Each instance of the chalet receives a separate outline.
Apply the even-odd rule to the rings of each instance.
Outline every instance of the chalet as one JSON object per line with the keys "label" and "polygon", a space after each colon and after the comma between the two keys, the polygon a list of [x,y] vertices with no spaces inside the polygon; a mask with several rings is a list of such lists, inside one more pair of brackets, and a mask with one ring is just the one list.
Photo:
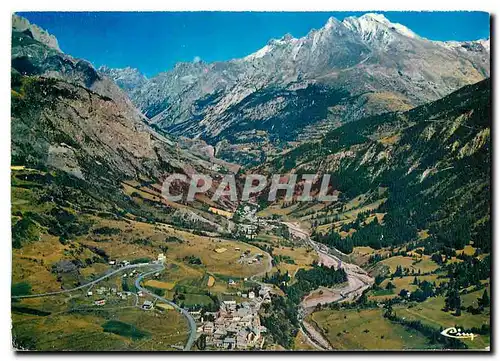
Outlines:
{"label": "chalet", "polygon": [[223,338],[227,333],[227,332],[224,328],[220,327],[219,327],[217,328],[216,328],[213,334],[215,338]]}
{"label": "chalet", "polygon": [[105,305],[106,303],[106,299],[98,299],[100,300],[96,300],[94,303],[95,305],[100,306]]}
{"label": "chalet", "polygon": [[252,325],[253,316],[249,316],[251,315],[243,317],[242,317],[238,324],[239,327],[243,327],[248,328],[246,327],[251,327]]}
{"label": "chalet", "polygon": [[239,317],[244,317],[252,314],[250,308],[242,307],[243,308],[239,308],[236,313]]}
{"label": "chalet", "polygon": [[213,341],[214,346],[218,348],[222,348],[224,344],[224,343],[223,339],[218,338],[214,338]]}
{"label": "chalet", "polygon": [[214,323],[212,322],[207,322],[203,327],[203,332],[210,335],[213,334],[214,330]]}
{"label": "chalet", "polygon": [[242,331],[239,331],[236,337],[237,344],[237,348],[239,349],[243,349],[248,347],[248,342],[247,338],[248,336],[248,332],[244,330],[240,330]]}
{"label": "chalet", "polygon": [[259,295],[263,297],[263,298],[267,295],[269,294],[270,290],[270,288],[266,287],[262,287],[259,291]]}
{"label": "chalet", "polygon": [[244,349],[251,345],[260,337],[259,334],[252,330],[249,331],[245,330],[241,330],[237,333],[236,337],[237,343],[237,348],[242,349]]}
{"label": "chalet", "polygon": [[234,349],[236,344],[236,339],[232,337],[226,337],[223,341],[223,347],[229,349]]}
{"label": "chalet", "polygon": [[224,307],[225,305],[226,310],[235,310],[236,308],[236,301],[232,300],[228,300],[230,301],[223,301]]}
{"label": "chalet", "polygon": [[[238,332],[239,328],[239,326],[235,323],[232,322],[226,327],[226,331],[231,333],[235,333]],[[233,321],[232,319],[231,321]]]}

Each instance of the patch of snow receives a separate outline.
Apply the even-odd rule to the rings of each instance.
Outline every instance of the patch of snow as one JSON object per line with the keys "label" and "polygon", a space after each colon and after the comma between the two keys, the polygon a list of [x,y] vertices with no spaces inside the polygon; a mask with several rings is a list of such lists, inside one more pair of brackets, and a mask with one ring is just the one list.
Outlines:
{"label": "patch of snow", "polygon": [[244,58],[246,60],[252,60],[264,57],[267,54],[271,51],[272,47],[268,45],[267,45],[260,49],[256,52],[249,55]]}
{"label": "patch of snow", "polygon": [[360,33],[364,40],[371,40],[378,38],[385,42],[389,42],[393,40],[393,32],[395,32],[406,37],[413,38],[419,37],[412,31],[403,25],[398,23],[391,23],[383,14],[369,13],[359,17],[348,17],[341,23],[352,31]]}

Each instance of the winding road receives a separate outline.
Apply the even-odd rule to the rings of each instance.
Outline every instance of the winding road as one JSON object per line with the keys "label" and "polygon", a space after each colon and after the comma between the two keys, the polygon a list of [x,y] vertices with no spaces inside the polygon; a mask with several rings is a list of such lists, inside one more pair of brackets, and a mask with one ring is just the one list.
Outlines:
{"label": "winding road", "polygon": [[[184,347],[184,351],[189,351],[194,343],[196,339],[196,324],[194,319],[189,312],[179,306],[173,302],[151,292],[147,289],[142,287],[140,284],[141,280],[145,277],[158,272],[158,269],[141,274],[135,281],[135,287],[143,292],[148,294],[153,297],[161,301],[170,305],[184,316],[188,321],[190,329],[190,334],[188,339]],[[164,270],[163,264],[160,270]]]}
{"label": "winding road", "polygon": [[[121,267],[98,278],[92,281],[74,288],[64,290],[31,295],[12,296],[12,298],[19,299],[47,297],[68,293],[83,289],[96,284],[124,270],[145,267],[154,267],[154,270],[139,274],[135,281],[135,287],[139,290],[161,301],[170,305],[187,319],[190,330],[190,335],[184,347],[184,351],[189,351],[194,343],[196,338],[196,324],[193,317],[185,310],[173,302],[166,299],[151,292],[147,289],[142,287],[140,284],[143,278],[165,269],[164,268],[163,264],[147,263],[142,263],[140,264],[135,264]],[[137,299],[136,304],[137,306]]]}
{"label": "winding road", "polygon": [[158,266],[158,264],[141,263],[139,264],[135,264],[121,267],[94,280],[85,284],[71,289],[67,289],[58,291],[43,293],[39,294],[29,295],[12,296],[10,297],[16,299],[33,298],[44,297],[57,295],[76,291],[96,284],[103,280],[112,276],[126,269],[145,267]]}
{"label": "winding road", "polygon": [[[373,284],[373,279],[362,269],[356,265],[344,262],[330,252],[329,247],[314,242],[306,231],[301,228],[297,223],[289,222],[283,222],[289,229],[292,235],[309,243],[318,254],[321,264],[336,268],[341,267],[346,271],[348,280],[347,285],[339,288],[321,288],[314,291],[304,298],[301,304],[302,324],[302,329],[309,343],[318,349],[323,350],[331,349],[328,341],[311,325],[304,320],[305,316],[313,311],[315,306],[320,303],[338,302],[355,299],[367,288]],[[127,269],[150,267],[155,269],[138,275],[135,281],[135,287],[139,290],[162,302],[170,305],[187,319],[190,330],[189,336],[184,347],[185,351],[190,351],[196,339],[196,324],[194,319],[188,312],[173,302],[158,295],[141,286],[141,282],[144,278],[165,269],[163,264],[151,263],[142,263],[121,267],[80,286],[70,289],[31,295],[11,296],[15,299],[21,299],[53,296],[72,292],[92,286]],[[255,279],[270,271],[272,267],[272,257],[266,253],[268,263],[265,270],[249,278],[261,286],[265,284]],[[317,294],[319,290],[323,291],[321,295]]]}

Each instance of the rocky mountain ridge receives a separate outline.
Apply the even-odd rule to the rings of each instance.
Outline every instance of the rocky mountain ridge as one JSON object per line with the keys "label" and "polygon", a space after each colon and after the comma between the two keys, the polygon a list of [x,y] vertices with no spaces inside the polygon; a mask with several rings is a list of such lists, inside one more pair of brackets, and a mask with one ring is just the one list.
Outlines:
{"label": "rocky mountain ridge", "polygon": [[22,32],[43,44],[59,52],[62,52],[59,46],[57,38],[35,24],[31,24],[28,20],[20,16],[13,14],[12,19],[12,29],[15,31]]}
{"label": "rocky mountain ridge", "polygon": [[[312,30],[304,37],[297,39],[288,34],[280,39],[272,39],[263,48],[243,58],[208,64],[203,62],[179,63],[174,69],[146,80],[135,71],[104,68],[100,70],[117,81],[153,125],[174,134],[203,139],[219,149],[228,143],[235,149],[231,154],[223,154],[226,158],[246,162],[256,162],[291,146],[306,132],[306,138],[320,138],[327,130],[345,122],[388,111],[403,110],[440,98],[465,85],[474,83],[489,76],[489,40],[473,42],[435,42],[421,37],[401,24],[392,23],[381,14],[366,14],[360,17],[350,17],[340,21],[331,17],[321,29]],[[247,134],[250,128],[261,134]],[[261,149],[268,146],[272,150],[265,153]]]}
{"label": "rocky mountain ridge", "polygon": [[460,249],[472,239],[477,246],[488,250],[491,244],[490,226],[491,131],[491,80],[487,79],[478,83],[464,87],[443,98],[405,112],[395,112],[364,118],[331,131],[320,141],[306,143],[272,161],[252,171],[259,173],[300,174],[304,173],[331,174],[333,187],[340,192],[341,199],[348,200],[363,195],[370,195],[373,199],[384,198],[384,204],[376,211],[385,213],[382,240],[379,233],[373,227],[365,234],[367,238],[378,234],[377,244],[391,245],[403,243],[417,239],[417,231],[428,229],[433,235],[431,242],[444,244],[448,247]]}
{"label": "rocky mountain ridge", "polygon": [[[89,62],[66,55],[53,45],[58,43],[52,36],[47,42],[47,33],[18,16],[13,16],[11,69],[12,120],[12,156],[14,164],[36,167],[54,167],[82,179],[103,181],[111,183],[125,179],[140,179],[160,180],[164,175],[174,171],[190,174],[201,168],[209,173],[218,162],[212,155],[200,152],[196,154],[188,149],[191,145],[183,147],[167,134],[156,131],[145,123],[145,117],[135,108],[126,95],[113,81],[99,73]],[[230,165],[220,161],[221,167]]]}

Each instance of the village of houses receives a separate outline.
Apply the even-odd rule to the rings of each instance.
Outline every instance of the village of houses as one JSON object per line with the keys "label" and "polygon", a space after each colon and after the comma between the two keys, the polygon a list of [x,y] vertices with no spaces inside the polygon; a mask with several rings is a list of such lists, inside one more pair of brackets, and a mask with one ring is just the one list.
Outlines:
{"label": "village of houses", "polygon": [[[233,295],[243,302],[238,303],[234,300],[227,300],[221,301],[219,310],[215,312],[206,312],[202,315],[202,310],[187,310],[197,323],[197,338],[205,334],[207,349],[237,349],[241,350],[262,348],[265,338],[266,328],[260,324],[259,310],[263,304],[271,302],[270,294],[271,288],[265,285],[261,285],[257,294],[254,290],[247,293],[237,292]],[[137,307],[149,312],[153,311],[162,312],[174,309],[171,305],[157,301],[141,291],[132,292],[112,287],[101,286],[92,290],[92,288],[87,291],[87,297],[93,297],[93,306],[104,306],[109,301],[115,301],[133,299]],[[260,261],[262,255],[257,255],[255,259],[249,253],[242,253],[242,260],[251,263]],[[135,269],[124,270],[123,278],[133,278],[140,273]],[[109,264],[116,267],[123,267],[131,265],[129,261],[110,261]],[[165,256],[161,253],[153,264],[165,263]],[[232,286],[236,285],[235,281],[230,279],[227,285]],[[155,273],[154,278],[158,277],[160,273]]]}
{"label": "village of houses", "polygon": [[198,315],[199,326],[198,333],[206,335],[207,346],[210,347],[226,349],[233,349],[262,348],[264,341],[264,335],[266,332],[266,328],[260,324],[259,310],[262,304],[271,302],[270,295],[270,288],[262,285],[257,296],[252,290],[247,294],[243,294],[240,296],[249,300],[239,303],[234,300],[229,300],[221,302],[220,309],[216,312],[204,314],[208,316],[213,316],[214,321],[205,321]]}

